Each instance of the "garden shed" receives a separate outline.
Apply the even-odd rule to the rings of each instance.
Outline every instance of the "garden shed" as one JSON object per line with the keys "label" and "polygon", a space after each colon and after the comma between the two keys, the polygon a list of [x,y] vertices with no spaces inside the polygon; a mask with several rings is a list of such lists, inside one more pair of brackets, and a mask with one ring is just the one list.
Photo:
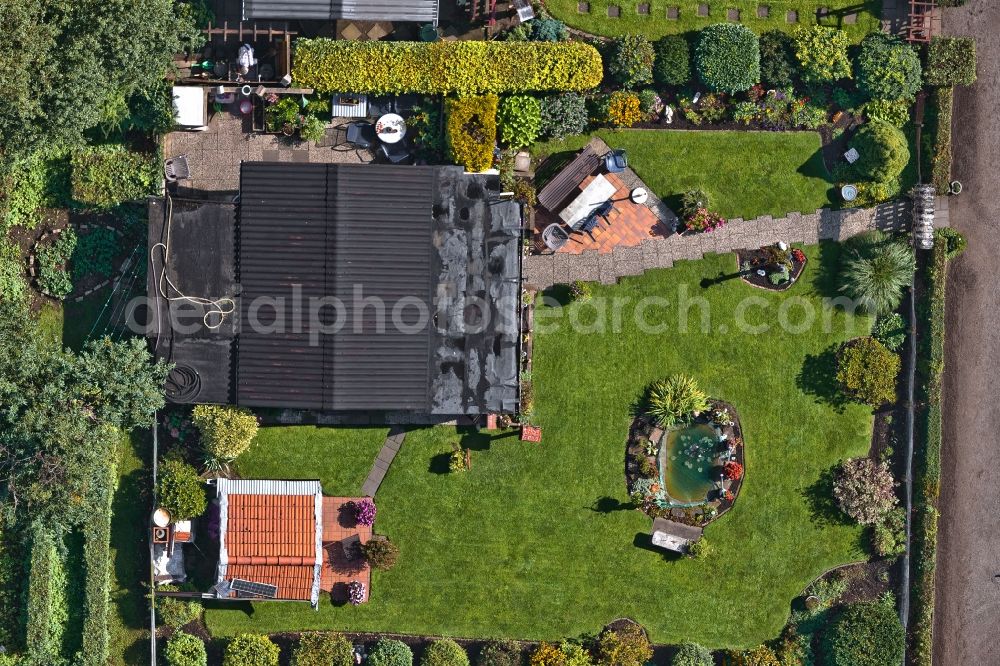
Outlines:
{"label": "garden shed", "polygon": [[271,19],[333,21],[340,19],[364,21],[416,22],[438,24],[438,0],[243,0],[243,20]]}

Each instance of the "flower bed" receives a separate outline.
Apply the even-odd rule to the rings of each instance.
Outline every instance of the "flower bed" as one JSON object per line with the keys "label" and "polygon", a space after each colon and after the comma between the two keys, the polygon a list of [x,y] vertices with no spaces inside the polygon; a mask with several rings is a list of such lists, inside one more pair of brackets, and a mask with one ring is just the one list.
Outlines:
{"label": "flower bed", "polygon": [[805,268],[807,261],[804,253],[796,248],[782,250],[779,246],[775,245],[752,250],[738,250],[736,254],[740,271],[740,276],[743,281],[755,287],[777,291],[787,290],[798,280]]}

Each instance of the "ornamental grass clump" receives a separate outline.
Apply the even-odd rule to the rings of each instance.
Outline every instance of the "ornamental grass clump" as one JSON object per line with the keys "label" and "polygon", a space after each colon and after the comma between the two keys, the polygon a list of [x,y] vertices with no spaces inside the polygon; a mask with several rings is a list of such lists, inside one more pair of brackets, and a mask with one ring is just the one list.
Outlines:
{"label": "ornamental grass clump", "polygon": [[834,474],[833,494],[839,508],[854,521],[862,525],[874,525],[882,522],[885,517],[897,504],[895,489],[896,484],[886,462],[882,462],[866,457],[845,460]]}
{"label": "ornamental grass clump", "polygon": [[901,242],[888,240],[852,247],[848,252],[848,257],[844,265],[841,290],[867,311],[876,315],[882,315],[895,310],[900,304],[904,289],[910,285],[916,266],[915,258],[911,248]]}
{"label": "ornamental grass clump", "polygon": [[655,382],[649,389],[647,413],[662,427],[669,427],[680,421],[704,411],[710,407],[706,394],[697,385],[696,381],[689,376],[677,374]]}

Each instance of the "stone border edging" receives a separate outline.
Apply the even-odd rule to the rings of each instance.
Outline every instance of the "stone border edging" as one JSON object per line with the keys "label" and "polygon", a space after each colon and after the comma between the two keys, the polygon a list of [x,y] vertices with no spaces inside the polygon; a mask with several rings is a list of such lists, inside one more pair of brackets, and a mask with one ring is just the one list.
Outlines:
{"label": "stone border edging", "polygon": [[[94,293],[109,285],[116,279],[124,274],[124,270],[131,259],[126,259],[109,277],[75,297],[60,298],[46,291],[39,286],[35,258],[37,251],[38,245],[51,237],[57,236],[72,226],[66,226],[46,232],[35,241],[28,256],[28,268],[29,276],[34,282],[40,293],[50,298],[61,300],[70,300],[74,302],[80,302]],[[111,231],[121,240],[124,236],[123,232],[116,228],[103,224],[80,224],[77,230],[82,231],[103,228]]]}

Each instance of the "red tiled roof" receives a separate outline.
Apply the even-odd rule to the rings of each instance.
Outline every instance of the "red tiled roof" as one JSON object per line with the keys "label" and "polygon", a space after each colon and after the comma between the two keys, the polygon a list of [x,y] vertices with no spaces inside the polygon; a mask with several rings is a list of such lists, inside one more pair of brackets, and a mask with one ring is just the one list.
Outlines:
{"label": "red tiled roof", "polygon": [[263,583],[277,586],[277,599],[310,601],[314,575],[314,568],[313,564],[305,565],[272,565],[230,564],[227,569],[226,580],[241,579],[257,583]]}

